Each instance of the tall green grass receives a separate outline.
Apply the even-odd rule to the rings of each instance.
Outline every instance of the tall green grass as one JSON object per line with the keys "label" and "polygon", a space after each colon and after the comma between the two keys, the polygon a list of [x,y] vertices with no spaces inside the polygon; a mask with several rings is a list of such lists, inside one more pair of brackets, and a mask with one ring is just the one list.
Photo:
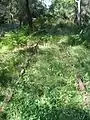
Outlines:
{"label": "tall green grass", "polygon": [[[79,41],[80,37],[76,35],[62,35],[58,36],[46,35],[40,35],[38,36],[31,34],[27,36],[22,29],[22,31],[21,31],[17,33],[9,33],[5,35],[7,36],[3,38],[0,43],[1,48],[0,49],[4,51],[0,53],[0,108],[4,107],[4,111],[0,112],[0,120],[56,120],[89,120],[90,118],[89,109],[85,104],[83,100],[84,95],[78,89],[77,82],[76,84],[77,78],[77,73],[78,73],[82,76],[84,83],[87,83],[87,92],[89,93],[90,89],[89,85],[90,75],[90,50],[87,48],[82,44],[77,44],[71,43],[73,39]],[[31,55],[29,52],[25,51],[20,52],[18,49],[15,53],[11,51],[11,47],[13,49],[16,47],[34,43],[38,42],[36,41],[39,41],[39,46],[38,53]],[[5,101],[6,97],[8,97],[10,93],[11,91],[12,95],[9,101]],[[25,71],[22,75],[21,72],[22,70],[26,70]],[[27,60],[28,61],[28,65],[26,68]],[[5,46],[10,46],[8,47]]]}

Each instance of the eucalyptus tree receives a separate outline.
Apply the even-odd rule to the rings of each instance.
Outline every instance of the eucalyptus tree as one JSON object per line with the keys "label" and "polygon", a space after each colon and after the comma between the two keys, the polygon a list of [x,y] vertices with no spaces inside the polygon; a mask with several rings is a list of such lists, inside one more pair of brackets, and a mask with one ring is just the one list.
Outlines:
{"label": "eucalyptus tree", "polygon": [[17,3],[17,7],[18,11],[17,14],[17,18],[20,22],[20,26],[23,22],[23,24],[29,24],[29,25],[32,30],[33,24],[33,18],[37,18],[36,19],[40,18],[40,16],[44,15],[45,11],[45,7],[42,1],[34,0],[18,0]]}
{"label": "eucalyptus tree", "polygon": [[81,25],[81,0],[75,0],[75,1],[77,4],[77,14],[76,12],[77,16],[76,14],[77,18],[76,16],[78,25]]}

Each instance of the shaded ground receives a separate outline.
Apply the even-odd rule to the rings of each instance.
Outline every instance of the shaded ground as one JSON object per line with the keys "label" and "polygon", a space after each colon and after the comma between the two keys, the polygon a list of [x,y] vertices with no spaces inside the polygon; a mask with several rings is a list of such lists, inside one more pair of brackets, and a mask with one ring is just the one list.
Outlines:
{"label": "shaded ground", "polygon": [[0,33],[1,33],[3,29],[4,32],[8,32],[16,29],[20,27],[19,26],[18,24],[2,24],[4,25],[0,25]]}

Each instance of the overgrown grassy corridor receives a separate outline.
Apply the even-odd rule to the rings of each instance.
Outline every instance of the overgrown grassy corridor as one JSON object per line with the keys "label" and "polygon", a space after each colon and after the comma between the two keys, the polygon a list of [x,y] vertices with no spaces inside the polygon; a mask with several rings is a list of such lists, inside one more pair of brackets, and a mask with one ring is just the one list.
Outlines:
{"label": "overgrown grassy corridor", "polygon": [[[25,36],[23,32],[19,33],[20,34],[14,33],[10,33],[6,34],[4,38],[1,39],[0,44],[0,120],[90,120],[89,108],[90,101],[86,106],[85,102],[85,98],[84,100],[85,95],[84,92],[83,92],[78,89],[77,79],[77,74],[80,74],[83,80],[83,81],[86,85],[86,91],[89,95],[90,93],[90,49],[86,47],[82,44],[72,44],[72,40],[78,40],[80,39],[78,35],[67,35],[55,36],[49,35],[35,36],[33,35]],[[37,43],[38,41],[38,46],[36,52],[32,50],[19,50],[19,48],[15,51],[16,46],[17,47],[22,47],[27,44],[27,46],[33,44],[33,45]]]}

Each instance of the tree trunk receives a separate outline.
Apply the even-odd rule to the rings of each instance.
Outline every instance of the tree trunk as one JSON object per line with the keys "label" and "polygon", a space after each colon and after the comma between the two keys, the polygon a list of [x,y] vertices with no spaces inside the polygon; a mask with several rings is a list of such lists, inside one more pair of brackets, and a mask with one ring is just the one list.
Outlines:
{"label": "tree trunk", "polygon": [[33,26],[32,18],[32,14],[29,8],[29,0],[26,0],[26,8],[28,20],[29,27],[31,28],[32,31],[32,24]]}
{"label": "tree trunk", "polygon": [[77,4],[77,21],[78,25],[81,25],[81,0],[75,0]]}

